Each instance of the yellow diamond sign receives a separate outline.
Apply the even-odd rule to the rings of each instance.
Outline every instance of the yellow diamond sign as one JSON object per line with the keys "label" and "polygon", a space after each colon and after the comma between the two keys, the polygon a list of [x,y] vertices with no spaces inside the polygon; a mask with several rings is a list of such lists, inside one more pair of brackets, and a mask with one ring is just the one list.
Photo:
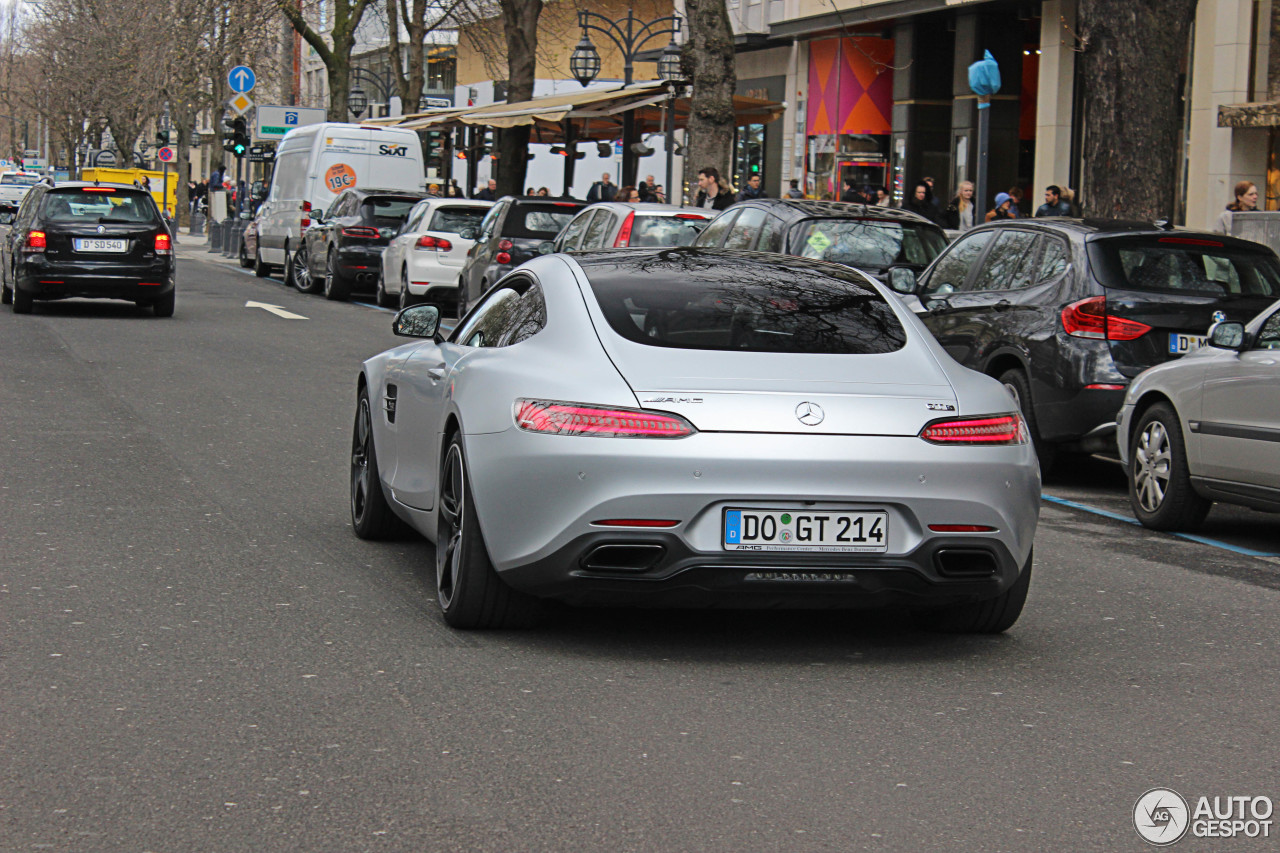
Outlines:
{"label": "yellow diamond sign", "polygon": [[229,101],[229,105],[235,110],[237,114],[242,114],[254,106],[254,102],[245,94],[238,94]]}

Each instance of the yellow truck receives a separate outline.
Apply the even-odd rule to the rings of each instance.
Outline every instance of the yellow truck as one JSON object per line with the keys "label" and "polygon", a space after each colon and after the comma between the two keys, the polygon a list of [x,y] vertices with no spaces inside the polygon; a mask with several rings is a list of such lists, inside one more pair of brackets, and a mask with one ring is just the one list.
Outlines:
{"label": "yellow truck", "polygon": [[176,194],[178,177],[176,170],[169,170],[168,175],[168,184],[162,202],[161,189],[164,173],[157,171],[115,168],[86,168],[81,171],[81,180],[128,184],[140,183],[144,176],[149,179],[153,198],[169,217],[174,217],[176,212]]}

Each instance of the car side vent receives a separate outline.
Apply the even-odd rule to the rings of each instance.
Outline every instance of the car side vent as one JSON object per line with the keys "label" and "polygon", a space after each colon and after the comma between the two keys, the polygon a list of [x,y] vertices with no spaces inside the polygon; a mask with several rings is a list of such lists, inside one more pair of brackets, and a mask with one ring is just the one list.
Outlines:
{"label": "car side vent", "polygon": [[996,559],[990,551],[978,549],[943,548],[934,553],[934,563],[939,573],[945,577],[962,578],[989,577],[995,575],[997,571]]}
{"label": "car side vent", "polygon": [[582,559],[582,566],[587,569],[597,571],[644,571],[655,565],[665,553],[665,547],[659,544],[637,544],[605,544],[597,546]]}
{"label": "car side vent", "polygon": [[386,387],[386,394],[384,398],[383,404],[387,419],[389,423],[395,423],[397,403],[397,397],[398,389],[396,385],[389,383]]}

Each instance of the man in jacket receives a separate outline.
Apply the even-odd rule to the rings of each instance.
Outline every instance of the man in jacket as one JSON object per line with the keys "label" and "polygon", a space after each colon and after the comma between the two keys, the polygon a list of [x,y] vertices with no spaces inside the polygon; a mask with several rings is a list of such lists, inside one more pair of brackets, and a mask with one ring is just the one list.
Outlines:
{"label": "man in jacket", "polygon": [[762,186],[762,177],[758,174],[753,174],[748,180],[746,185],[739,193],[736,200],[741,201],[768,197]]}
{"label": "man in jacket", "polygon": [[1071,209],[1069,203],[1061,198],[1062,190],[1056,185],[1051,185],[1046,188],[1045,195],[1045,203],[1038,208],[1035,214],[1035,218],[1048,217],[1066,217],[1071,215]]}
{"label": "man in jacket", "polygon": [[732,194],[720,184],[718,170],[714,167],[709,166],[699,170],[697,182],[699,189],[694,205],[699,208],[721,211],[730,206],[734,200]]}
{"label": "man in jacket", "polygon": [[478,200],[497,201],[497,183],[495,179],[490,179],[486,187],[475,194],[474,199]]}
{"label": "man in jacket", "polygon": [[608,171],[602,174],[602,180],[594,183],[589,190],[586,199],[588,203],[603,202],[611,202],[615,199],[618,188],[611,180],[611,175]]}

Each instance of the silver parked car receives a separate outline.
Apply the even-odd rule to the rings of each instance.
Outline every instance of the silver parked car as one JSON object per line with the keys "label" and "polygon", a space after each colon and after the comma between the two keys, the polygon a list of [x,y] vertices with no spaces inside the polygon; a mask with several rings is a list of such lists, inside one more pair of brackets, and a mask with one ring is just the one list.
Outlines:
{"label": "silver parked car", "polygon": [[1038,465],[1022,418],[1000,382],[955,364],[899,299],[858,271],[820,261],[720,250],[666,247],[537,257],[500,280],[446,338],[441,338],[436,306],[414,306],[396,315],[395,333],[418,339],[366,360],[358,378],[350,485],[353,528],[360,538],[379,538],[405,522],[436,543],[437,595],[447,623],[459,628],[513,625],[529,620],[540,597],[585,604],[777,607],[908,607],[929,627],[970,632],[1003,632],[1019,617],[1029,585],[1040,488]]}
{"label": "silver parked car", "polygon": [[689,246],[712,221],[715,213],[665,204],[630,202],[595,203],[581,210],[564,228],[556,238],[540,247],[540,252],[585,251],[624,247],[647,248]]}
{"label": "silver parked car", "polygon": [[1204,520],[1214,500],[1280,512],[1280,305],[1279,301],[1248,323],[1220,322],[1211,329],[1209,345],[1193,351],[1180,360],[1153,367],[1140,374],[1129,387],[1119,416],[1118,447],[1127,470],[1131,503],[1138,520],[1147,527],[1163,530],[1192,530]]}

